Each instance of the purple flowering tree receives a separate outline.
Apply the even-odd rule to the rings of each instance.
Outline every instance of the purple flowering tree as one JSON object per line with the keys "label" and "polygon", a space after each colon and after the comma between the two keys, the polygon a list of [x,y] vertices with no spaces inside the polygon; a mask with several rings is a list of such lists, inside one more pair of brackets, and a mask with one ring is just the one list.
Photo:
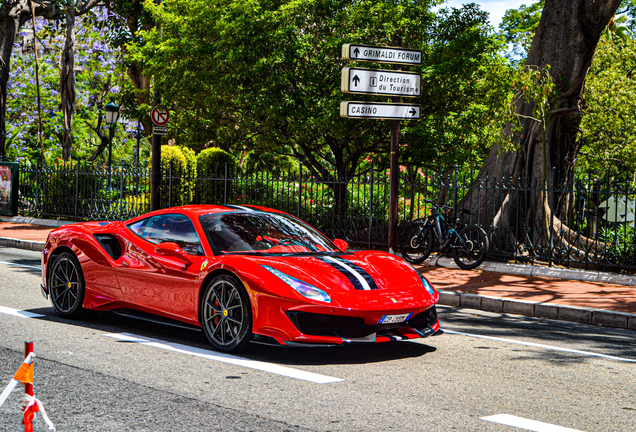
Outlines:
{"label": "purple flowering tree", "polygon": [[[54,0],[48,1],[41,0],[32,3],[28,0],[4,0],[0,6],[0,157],[4,158],[6,154],[6,143],[7,139],[6,126],[6,108],[7,92],[11,63],[11,55],[13,51],[16,37],[22,25],[31,19],[31,6],[33,5],[35,15],[53,20],[57,20],[63,17],[66,12],[59,7],[59,2]],[[101,0],[85,0],[75,6],[75,15],[82,15],[101,3]]]}

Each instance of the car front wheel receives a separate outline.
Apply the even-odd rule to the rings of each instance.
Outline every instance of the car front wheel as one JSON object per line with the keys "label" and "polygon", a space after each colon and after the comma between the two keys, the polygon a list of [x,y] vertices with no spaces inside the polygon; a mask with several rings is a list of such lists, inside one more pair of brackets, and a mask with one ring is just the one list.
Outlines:
{"label": "car front wheel", "polygon": [[232,276],[225,275],[215,277],[206,288],[202,297],[201,308],[201,323],[206,336],[215,349],[226,352],[243,350],[252,338],[252,315],[249,297],[242,283]]}
{"label": "car front wheel", "polygon": [[84,299],[85,289],[85,285],[83,274],[79,263],[74,255],[68,252],[64,252],[54,259],[49,276],[47,280],[51,301],[54,311],[58,315],[65,318],[76,318],[80,316],[83,310],[82,306]]}

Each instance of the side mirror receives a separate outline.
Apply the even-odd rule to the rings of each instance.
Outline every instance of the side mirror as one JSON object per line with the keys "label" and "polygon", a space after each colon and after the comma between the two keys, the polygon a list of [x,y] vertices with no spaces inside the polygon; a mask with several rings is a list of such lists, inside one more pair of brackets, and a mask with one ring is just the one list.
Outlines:
{"label": "side mirror", "polygon": [[348,243],[344,240],[340,239],[336,239],[335,238],[334,243],[342,252],[346,252],[348,248]]}
{"label": "side mirror", "polygon": [[163,242],[158,244],[155,248],[155,252],[159,255],[178,258],[184,262],[188,266],[192,264],[192,262],[178,244],[173,242]]}

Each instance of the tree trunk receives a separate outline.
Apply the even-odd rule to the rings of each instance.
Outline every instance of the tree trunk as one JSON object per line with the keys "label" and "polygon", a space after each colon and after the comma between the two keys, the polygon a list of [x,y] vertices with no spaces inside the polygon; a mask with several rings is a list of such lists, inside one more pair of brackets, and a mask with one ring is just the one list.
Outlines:
{"label": "tree trunk", "polygon": [[76,98],[75,85],[74,59],[75,37],[74,29],[75,21],[74,0],[69,0],[68,6],[66,12],[66,37],[64,49],[62,53],[60,74],[61,104],[64,122],[62,147],[63,151],[63,159],[67,160],[71,157],[72,145],[72,137],[71,133],[73,124],[75,103]]}
{"label": "tree trunk", "polygon": [[14,43],[20,27],[28,18],[26,11],[30,10],[28,0],[11,1],[5,1],[0,8],[0,158],[4,159],[6,155],[6,109],[7,91],[10,69],[10,59]]}
{"label": "tree trunk", "polygon": [[499,154],[499,146],[493,148],[479,174],[478,182],[498,183],[520,180],[529,192],[493,194],[486,199],[474,195],[468,200],[473,211],[478,209],[480,222],[484,225],[498,226],[501,230],[511,228],[517,238],[523,234],[521,230],[530,228],[535,241],[550,227],[556,226],[553,218],[561,218],[562,212],[557,203],[561,202],[559,195],[545,193],[554,185],[567,185],[571,178],[581,144],[577,139],[581,117],[584,83],[601,33],[614,15],[621,0],[546,0],[541,19],[526,60],[526,66],[544,68],[549,65],[550,73],[556,85],[559,99],[552,107],[548,120],[543,124],[531,118],[533,103],[519,103],[517,110],[521,117],[522,130],[517,151]]}

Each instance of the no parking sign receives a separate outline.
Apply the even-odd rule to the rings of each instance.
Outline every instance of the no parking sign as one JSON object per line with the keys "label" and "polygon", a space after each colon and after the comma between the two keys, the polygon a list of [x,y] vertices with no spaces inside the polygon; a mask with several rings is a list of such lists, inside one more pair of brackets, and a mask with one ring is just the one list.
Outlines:
{"label": "no parking sign", "polygon": [[170,115],[169,110],[164,108],[156,107],[151,110],[151,119],[154,125],[153,128],[153,134],[160,135],[167,135],[168,130],[167,125],[169,123]]}

